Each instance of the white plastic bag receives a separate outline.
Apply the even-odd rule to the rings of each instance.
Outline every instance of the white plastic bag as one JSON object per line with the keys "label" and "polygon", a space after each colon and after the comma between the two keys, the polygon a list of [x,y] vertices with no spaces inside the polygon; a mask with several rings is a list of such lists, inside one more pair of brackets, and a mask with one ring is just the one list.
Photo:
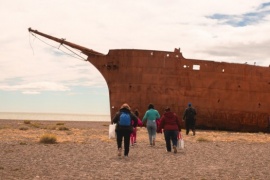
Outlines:
{"label": "white plastic bag", "polygon": [[109,127],[109,139],[115,138],[115,130],[116,124],[110,124]]}
{"label": "white plastic bag", "polygon": [[181,133],[180,131],[178,135],[177,148],[182,149],[184,149],[184,141]]}
{"label": "white plastic bag", "polygon": [[180,149],[184,149],[184,140],[183,139],[179,139],[180,148],[179,146]]}

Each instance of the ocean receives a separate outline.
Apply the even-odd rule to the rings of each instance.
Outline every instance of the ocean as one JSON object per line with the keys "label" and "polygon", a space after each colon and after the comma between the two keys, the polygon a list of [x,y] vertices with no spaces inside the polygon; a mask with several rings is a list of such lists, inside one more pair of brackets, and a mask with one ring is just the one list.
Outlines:
{"label": "ocean", "polygon": [[74,114],[54,113],[31,113],[11,112],[0,112],[0,119],[3,120],[40,120],[67,121],[97,121],[110,122],[111,118],[110,119],[110,115],[105,115],[85,114]]}

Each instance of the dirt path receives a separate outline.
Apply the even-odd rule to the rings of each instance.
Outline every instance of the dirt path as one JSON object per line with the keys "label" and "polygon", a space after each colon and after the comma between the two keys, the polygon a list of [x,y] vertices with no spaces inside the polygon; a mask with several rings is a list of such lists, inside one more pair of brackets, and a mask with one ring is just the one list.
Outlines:
{"label": "dirt path", "polygon": [[[31,121],[28,125],[21,121],[12,121],[0,120],[0,179],[18,179],[22,180],[27,179],[124,179],[235,179],[270,179],[270,164],[270,135],[262,133],[240,133],[209,131],[198,131],[196,136],[184,136],[185,144],[185,150],[179,150],[177,154],[166,152],[163,134],[158,134],[156,146],[152,147],[148,146],[148,140],[145,128],[138,128],[138,141],[137,145],[131,148],[129,158],[117,157],[116,146],[115,139],[108,139],[108,122],[65,122],[43,121]],[[45,144],[39,143],[40,137],[47,133],[54,134],[57,138],[57,144]],[[59,130],[59,127],[64,127],[69,130]]]}

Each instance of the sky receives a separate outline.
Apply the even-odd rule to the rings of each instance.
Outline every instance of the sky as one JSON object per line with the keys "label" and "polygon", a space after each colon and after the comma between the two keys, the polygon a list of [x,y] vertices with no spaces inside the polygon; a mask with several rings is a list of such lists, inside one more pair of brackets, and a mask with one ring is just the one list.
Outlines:
{"label": "sky", "polygon": [[40,36],[34,36],[28,32],[29,26],[33,29],[74,43],[105,54],[111,49],[142,49],[168,51],[172,51],[176,48],[180,48],[184,58],[219,61],[234,63],[245,63],[258,66],[270,66],[270,1],[262,0],[205,0],[201,1],[195,0],[124,0],[56,0],[0,0],[0,15],[1,19],[0,38],[0,112],[30,112],[53,113],[98,114],[110,115],[108,87],[104,79],[94,66],[80,58],[72,57],[68,51],[56,43]]}

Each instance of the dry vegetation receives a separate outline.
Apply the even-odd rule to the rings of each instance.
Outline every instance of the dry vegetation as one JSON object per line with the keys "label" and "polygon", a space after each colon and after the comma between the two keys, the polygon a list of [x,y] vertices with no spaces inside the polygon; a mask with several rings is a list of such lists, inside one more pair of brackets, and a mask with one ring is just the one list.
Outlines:
{"label": "dry vegetation", "polygon": [[[21,141],[26,139],[31,141],[32,143],[39,142],[42,135],[47,134],[53,134],[56,136],[59,143],[64,142],[85,142],[90,140],[88,139],[100,139],[106,141],[112,141],[108,139],[108,129],[109,123],[107,122],[100,123],[96,122],[91,122],[88,126],[86,121],[84,125],[80,125],[80,122],[65,122],[43,121],[30,121],[26,120],[24,121],[8,121],[0,124],[0,141],[7,141],[16,140]],[[270,138],[269,134],[263,133],[246,133],[221,131],[199,130],[198,129],[196,137],[191,136],[193,135],[185,136],[185,130],[182,130],[182,133],[185,137],[185,141],[198,142],[251,142],[266,143],[270,143]],[[146,128],[138,128],[138,133],[142,132],[144,135],[146,132]],[[99,128],[97,129],[93,128],[93,123],[98,124]],[[147,136],[139,136],[143,140],[147,140]]]}
{"label": "dry vegetation", "polygon": [[53,134],[45,134],[43,135],[42,135],[39,142],[41,143],[48,144],[53,144],[57,142],[57,137]]}
{"label": "dry vegetation", "polygon": [[103,123],[99,123],[101,130],[99,129],[92,128],[90,124],[88,127],[87,122],[83,122],[87,124],[85,125],[80,125],[80,122],[69,122],[63,123],[65,122],[43,121],[31,121],[25,120],[27,121],[1,121],[4,122],[0,124],[0,141],[16,141],[20,142],[27,139],[28,143],[33,143],[40,142],[40,138],[46,134],[54,134],[57,139],[57,143],[66,142],[73,142],[82,143],[91,139],[99,139],[106,140],[108,136],[107,127],[109,123],[105,122]]}

